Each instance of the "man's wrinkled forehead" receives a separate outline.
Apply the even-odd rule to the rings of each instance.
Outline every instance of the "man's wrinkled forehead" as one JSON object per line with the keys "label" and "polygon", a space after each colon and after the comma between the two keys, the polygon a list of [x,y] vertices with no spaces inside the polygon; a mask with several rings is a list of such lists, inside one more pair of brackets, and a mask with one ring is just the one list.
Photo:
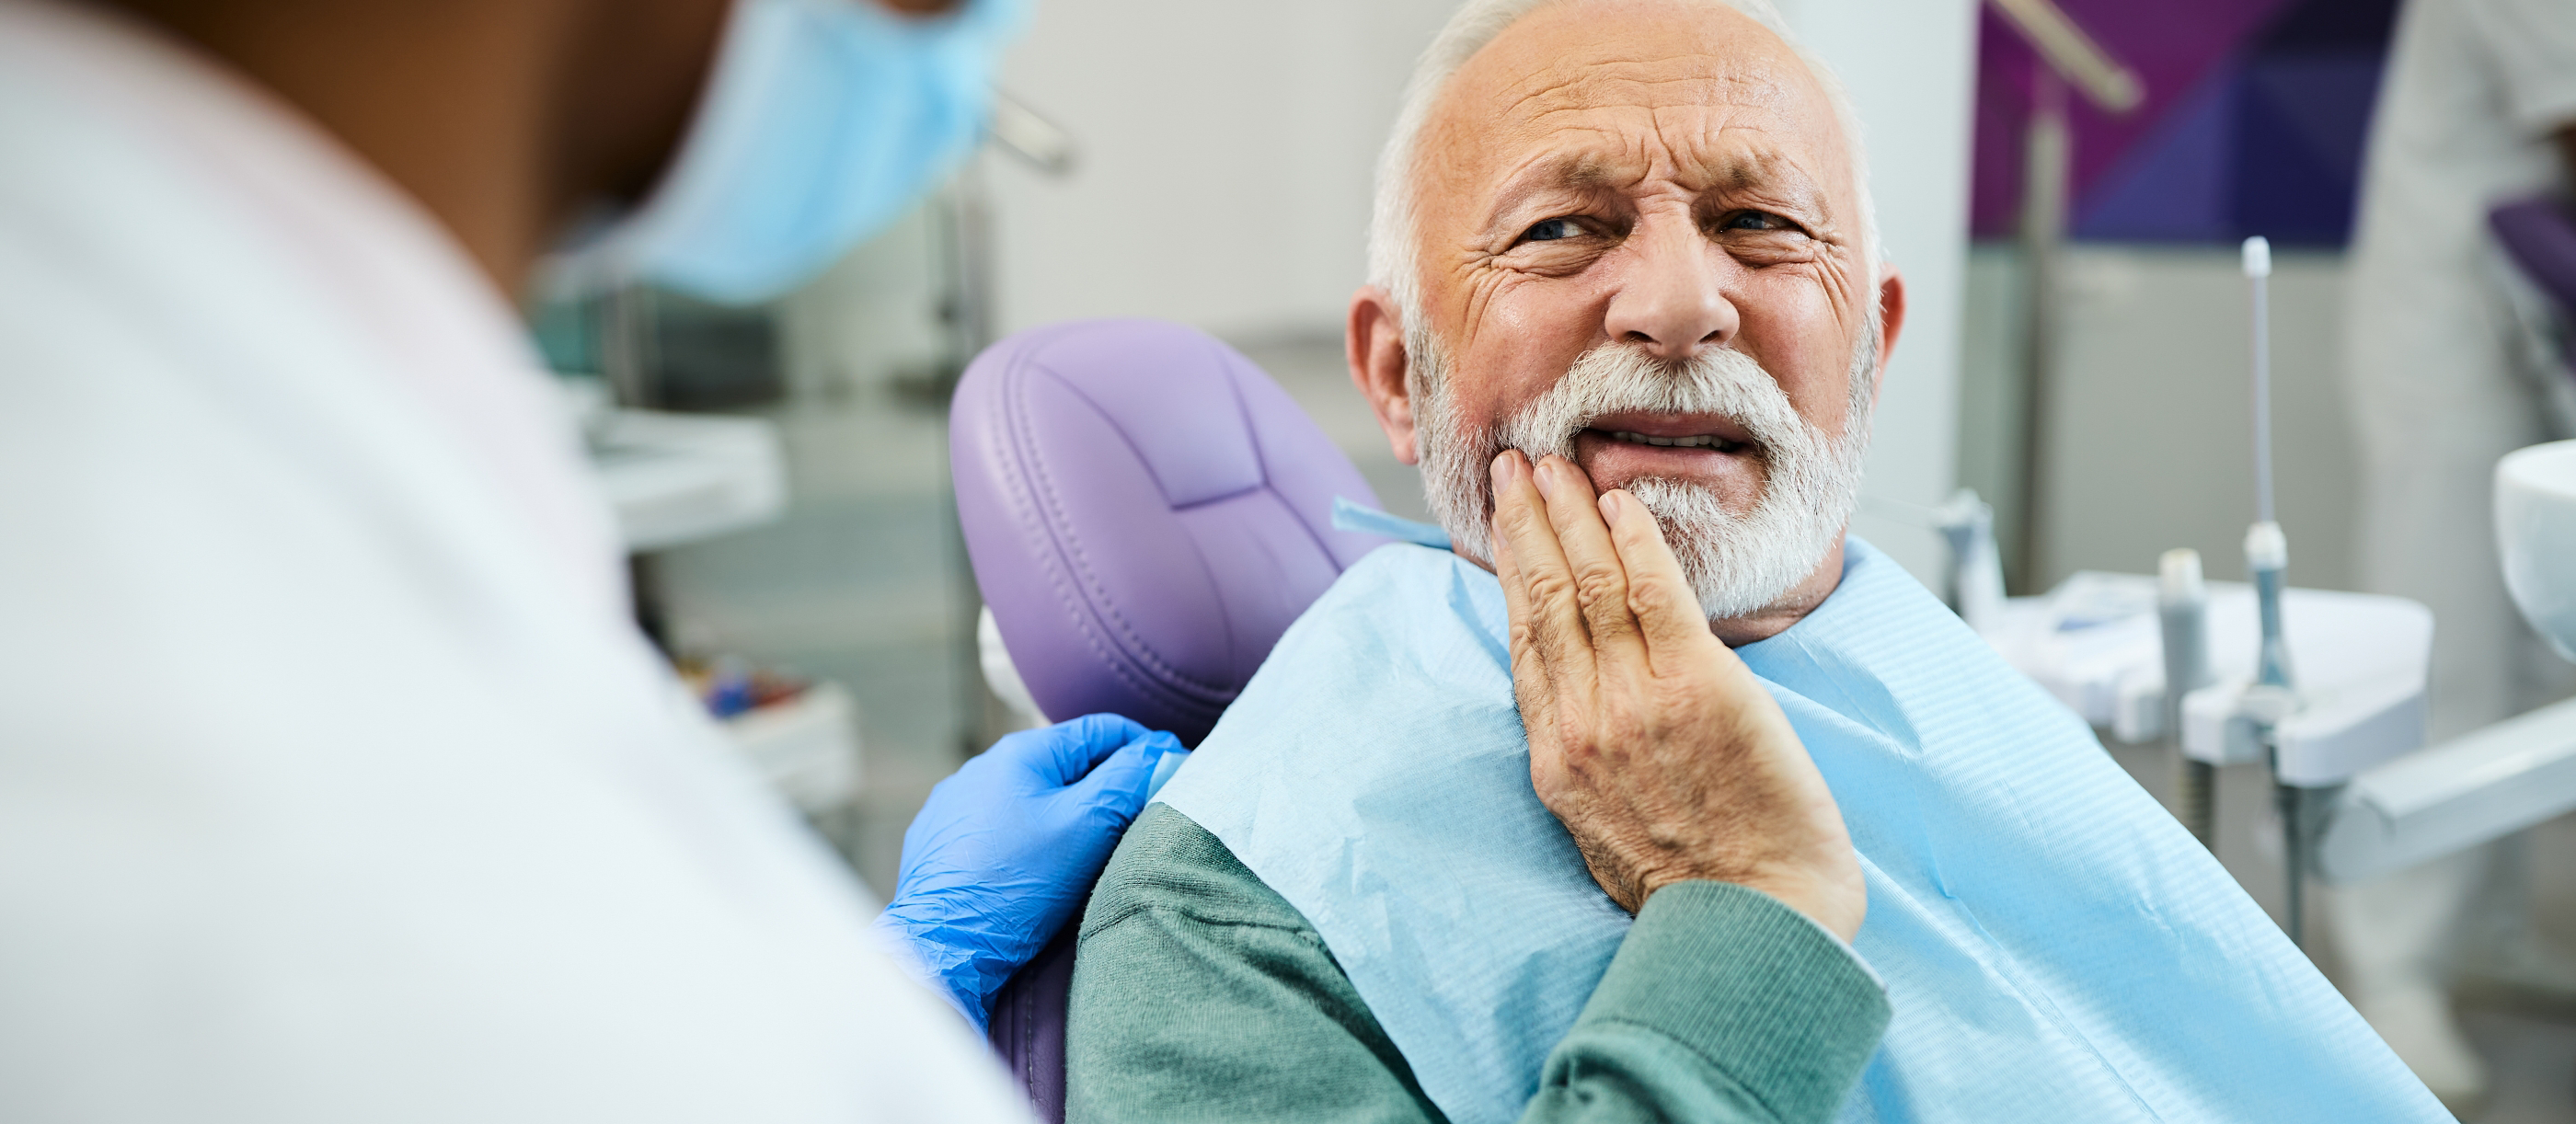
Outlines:
{"label": "man's wrinkled forehead", "polygon": [[1623,188],[1650,177],[1667,176],[1689,190],[1774,188],[1839,196],[1850,179],[1849,160],[1829,100],[1797,54],[1760,23],[1714,0],[1565,0],[1525,15],[1457,70],[1434,106],[1417,170],[1449,199],[1473,199],[1544,183],[1578,190]]}

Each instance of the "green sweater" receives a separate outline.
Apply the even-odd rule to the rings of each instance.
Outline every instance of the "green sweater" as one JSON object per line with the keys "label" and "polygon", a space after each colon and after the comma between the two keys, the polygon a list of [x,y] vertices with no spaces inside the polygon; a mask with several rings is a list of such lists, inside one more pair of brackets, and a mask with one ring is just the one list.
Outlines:
{"label": "green sweater", "polygon": [[[1140,1124],[1156,1121],[1441,1121],[1442,1117],[1312,926],[1199,825],[1163,804],[1149,806],[1120,844],[1081,922],[1068,1029],[1068,1121]],[[1864,967],[1829,935],[1766,894],[1720,882],[1668,886],[1649,899],[1575,1026],[1547,1060],[1523,1121],[1823,1121],[1835,1114],[1870,1057],[1890,1016],[1885,996]]]}

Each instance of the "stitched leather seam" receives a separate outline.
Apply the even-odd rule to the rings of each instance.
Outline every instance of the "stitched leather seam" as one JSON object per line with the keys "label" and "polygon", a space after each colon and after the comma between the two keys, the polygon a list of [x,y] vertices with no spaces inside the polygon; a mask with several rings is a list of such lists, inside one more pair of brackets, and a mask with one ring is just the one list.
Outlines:
{"label": "stitched leather seam", "polygon": [[[1047,539],[1050,581],[1086,643],[1120,680],[1145,693],[1194,711],[1223,707],[1236,693],[1183,675],[1145,645],[1122,614],[1102,604],[1107,599],[1078,541],[1074,541],[1053,478],[1041,460],[1021,454],[1032,426],[1024,390],[1029,380],[1045,374],[1097,411],[1099,407],[1069,383],[1040,366],[1029,348],[1013,356],[1003,386],[1003,412],[1014,439],[1007,443],[1017,469],[1011,481],[1023,514],[1039,516],[1023,522]],[[1139,677],[1133,664],[1141,664],[1156,677]],[[1103,632],[1124,634],[1125,645]]]}

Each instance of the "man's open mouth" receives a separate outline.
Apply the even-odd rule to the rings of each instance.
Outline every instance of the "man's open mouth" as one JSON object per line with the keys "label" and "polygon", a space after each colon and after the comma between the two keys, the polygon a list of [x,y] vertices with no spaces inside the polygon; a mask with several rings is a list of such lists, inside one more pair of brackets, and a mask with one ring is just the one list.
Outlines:
{"label": "man's open mouth", "polygon": [[1706,448],[1723,453],[1732,453],[1748,450],[1749,444],[1712,434],[1662,436],[1623,430],[1595,430],[1589,430],[1619,442],[1657,447]]}

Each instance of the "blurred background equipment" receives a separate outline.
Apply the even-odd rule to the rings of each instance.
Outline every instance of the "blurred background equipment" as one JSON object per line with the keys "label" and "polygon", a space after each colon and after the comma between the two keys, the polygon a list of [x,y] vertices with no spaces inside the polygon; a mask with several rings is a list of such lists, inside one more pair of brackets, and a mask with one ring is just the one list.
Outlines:
{"label": "blurred background equipment", "polygon": [[[2565,202],[2576,152],[2576,4],[2561,0],[2410,0],[2401,11],[2368,147],[2354,238],[2342,367],[2358,462],[2356,586],[2422,601],[2436,614],[2429,724],[2435,739],[2456,738],[2564,696],[2575,680],[2507,602],[2494,525],[2496,464],[2508,451],[2568,433],[2550,406],[2566,401],[2555,314],[2499,244],[2489,214],[2496,205],[2545,193]],[[2443,1008],[2461,988],[2576,1002],[2576,959],[2531,923],[2535,841],[2516,835],[2340,893],[2350,995],[2432,1088],[2464,1103],[2486,1092],[2486,1065]]]}
{"label": "blurred background equipment", "polygon": [[[778,425],[765,418],[705,415],[619,407],[606,379],[577,374],[562,379],[568,407],[580,420],[594,472],[629,550],[637,616],[647,633],[673,655],[684,681],[756,769],[829,834],[846,833],[862,776],[857,706],[841,686],[755,665],[694,635],[688,645],[675,644],[655,560],[664,552],[772,524],[787,508],[786,468]],[[707,316],[724,327],[703,336],[704,324],[687,322],[672,337],[698,341],[703,351],[657,349],[647,354],[688,356],[670,365],[637,364],[627,375],[626,396],[666,402],[674,380],[697,391],[671,404],[700,406],[774,400],[778,392],[772,333],[766,317]],[[635,301],[639,294],[619,294],[610,301]],[[677,300],[665,293],[643,299]]]}
{"label": "blurred background equipment", "polygon": [[[2051,0],[1993,0],[1989,7],[2034,51],[2039,64],[2030,68],[2030,109],[2023,127],[2020,216],[2023,339],[2021,384],[2026,403],[2018,435],[2021,464],[2030,465],[2030,450],[2044,446],[2054,383],[2055,335],[2061,328],[2058,304],[2072,180],[2073,147],[2068,115],[2069,86],[2096,112],[2120,117],[2138,109],[2145,95],[2139,75],[2110,56]],[[2039,522],[2049,477],[2027,473],[2013,494],[2019,498],[2010,527],[2030,528]],[[2034,535],[2021,534],[2014,544],[2018,571],[2034,569]]]}
{"label": "blurred background equipment", "polygon": [[[2420,686],[2426,751],[2407,760],[2463,762],[2446,740],[2564,695],[2567,675],[2505,606],[2488,522],[2490,474],[2504,452],[2576,419],[2564,370],[2565,306],[2540,299],[2492,230],[2540,247],[2568,205],[2565,126],[2576,117],[2576,6],[2491,0],[2228,0],[2144,6],[2061,0],[2059,11],[2103,55],[2139,78],[2141,98],[2126,114],[2063,75],[2063,43],[2052,49],[2013,4],[1989,4],[1981,19],[1965,361],[1962,365],[1958,481],[1991,501],[2010,588],[2069,597],[2086,571],[2140,574],[2167,548],[2190,547],[2217,574],[2242,573],[2245,525],[2257,520],[2244,388],[2247,319],[2236,249],[2250,235],[2268,242],[2276,523],[2301,545],[2289,570],[2288,645],[2303,689],[2327,668],[2302,654],[2307,589],[2391,593],[2431,608],[2433,625]],[[2397,870],[2374,884],[2317,890],[2309,949],[2435,1089],[2470,1119],[2569,1119],[2568,962],[2554,951],[2576,932],[2575,832],[2558,816],[2525,836]],[[2289,903],[2278,817],[2257,764],[2216,766],[2195,793],[2173,752],[2113,745],[2114,753],[2194,823],[2212,829],[2213,850],[2285,922]],[[2465,773],[2432,786],[2429,773],[2357,780],[2347,799],[2398,799],[2408,816],[2458,809]],[[2033,163],[2055,151],[2032,140],[2061,114],[2066,127],[2062,181]],[[2038,220],[2062,208],[2064,239],[2043,259],[2030,251]],[[2218,638],[2224,587],[2210,583],[2211,660],[2250,656]],[[2539,810],[2482,807],[2484,837]],[[2390,503],[2413,503],[2425,514],[2399,531]],[[2200,799],[2215,795],[2215,822],[2196,819]]]}
{"label": "blurred background equipment", "polygon": [[[2247,516],[2201,502],[2248,479],[2248,451],[2214,431],[2242,426],[2208,410],[2242,375],[2240,336],[2202,328],[2244,322],[2234,286],[2237,243],[2259,233],[2274,243],[2283,413],[2281,494],[2303,540],[2339,545],[2306,555],[2341,582],[2351,500],[2339,393],[2332,389],[2337,251],[2348,238],[2369,118],[2393,25],[2396,0],[2181,0],[2162,7],[2065,0],[2057,7],[2140,91],[2133,105],[2064,95],[2070,82],[2002,3],[1982,10],[1978,41],[1967,342],[1959,405],[1958,479],[1996,505],[1998,543],[2015,593],[2039,593],[2079,568],[2137,570],[2178,542],[2233,559]],[[2062,118],[2063,145],[2040,140]]]}

